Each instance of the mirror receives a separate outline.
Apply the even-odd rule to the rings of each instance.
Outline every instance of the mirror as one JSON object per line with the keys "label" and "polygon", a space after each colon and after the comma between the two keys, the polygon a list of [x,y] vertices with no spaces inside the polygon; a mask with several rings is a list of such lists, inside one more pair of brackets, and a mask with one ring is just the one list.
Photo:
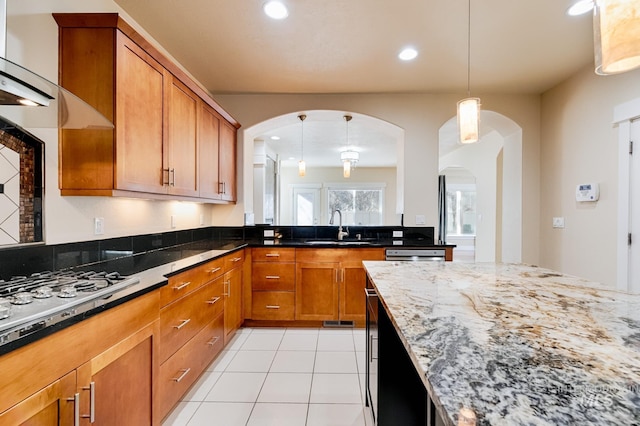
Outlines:
{"label": "mirror", "polygon": [[[277,225],[328,225],[331,211],[336,208],[342,211],[343,225],[373,226],[399,225],[403,202],[403,153],[404,131],[397,126],[367,115],[340,111],[312,110],[276,117],[259,124],[260,131],[254,135],[253,185],[254,189],[253,208],[255,222]],[[305,166],[305,176],[299,175],[299,163],[303,159]],[[344,162],[349,162],[347,174]]]}

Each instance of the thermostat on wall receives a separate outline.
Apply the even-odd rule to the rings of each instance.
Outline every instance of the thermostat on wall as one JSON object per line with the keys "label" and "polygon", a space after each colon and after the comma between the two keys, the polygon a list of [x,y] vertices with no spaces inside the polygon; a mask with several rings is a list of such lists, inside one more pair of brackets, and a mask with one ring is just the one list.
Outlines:
{"label": "thermostat on wall", "polygon": [[588,183],[586,184],[581,184],[577,185],[576,190],[576,202],[593,202],[599,199],[599,183]]}

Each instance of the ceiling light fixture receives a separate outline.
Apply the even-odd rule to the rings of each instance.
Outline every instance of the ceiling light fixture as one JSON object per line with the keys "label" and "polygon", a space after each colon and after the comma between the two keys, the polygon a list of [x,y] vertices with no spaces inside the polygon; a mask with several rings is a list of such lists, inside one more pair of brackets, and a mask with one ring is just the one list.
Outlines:
{"label": "ceiling light fixture", "polygon": [[263,9],[266,15],[273,19],[280,20],[284,19],[288,17],[288,11],[286,7],[283,3],[279,1],[273,0],[268,2],[264,4]]}
{"label": "ceiling light fixture", "polygon": [[306,114],[301,114],[297,116],[300,119],[301,123],[301,159],[298,164],[298,173],[300,177],[304,177],[306,174],[306,165],[304,159],[304,127],[303,123],[306,118]]}
{"label": "ceiling light fixture", "polygon": [[574,16],[582,15],[591,11],[594,7],[594,0],[579,0],[571,6],[567,11],[567,15]]}
{"label": "ceiling light fixture", "polygon": [[359,154],[354,151],[349,149],[349,123],[352,119],[352,116],[348,115],[343,115],[346,123],[346,137],[345,150],[341,154],[341,160],[343,163],[343,178],[349,178],[351,173],[351,168],[356,166],[355,165],[359,159]]}
{"label": "ceiling light fixture", "polygon": [[595,73],[601,75],[617,74],[640,67],[640,1],[634,0],[596,0],[594,12],[594,37],[595,59]]}
{"label": "ceiling light fixture", "polygon": [[409,61],[415,59],[418,55],[418,54],[417,50],[411,47],[407,47],[400,52],[398,56],[401,60],[405,61]]}
{"label": "ceiling light fixture", "polygon": [[457,118],[459,134],[459,141],[463,144],[468,144],[477,142],[479,138],[480,98],[470,97],[470,44],[471,38],[470,34],[471,30],[471,0],[468,0],[468,29],[467,72],[467,98],[459,101],[457,105]]}
{"label": "ceiling light fixture", "polygon": [[274,135],[275,136],[271,136],[270,139],[276,141],[282,139],[278,136]]}

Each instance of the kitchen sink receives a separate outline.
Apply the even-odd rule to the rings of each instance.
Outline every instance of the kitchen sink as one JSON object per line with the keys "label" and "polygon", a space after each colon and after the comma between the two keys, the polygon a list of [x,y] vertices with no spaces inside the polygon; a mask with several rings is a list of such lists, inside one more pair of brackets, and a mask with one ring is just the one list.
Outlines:
{"label": "kitchen sink", "polygon": [[340,240],[342,241],[334,240],[311,240],[309,241],[305,241],[305,244],[314,245],[369,245],[373,244],[369,241],[352,240]]}

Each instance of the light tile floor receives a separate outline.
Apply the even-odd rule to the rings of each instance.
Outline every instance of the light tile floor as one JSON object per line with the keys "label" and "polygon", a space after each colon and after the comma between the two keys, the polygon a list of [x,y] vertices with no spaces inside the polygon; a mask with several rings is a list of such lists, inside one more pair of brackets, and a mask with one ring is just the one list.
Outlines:
{"label": "light tile floor", "polygon": [[242,328],[224,350],[195,384],[164,422],[163,426],[185,425],[192,426],[262,426],[266,425],[289,426],[364,426],[370,424],[368,409],[364,407],[365,367],[365,329]]}

